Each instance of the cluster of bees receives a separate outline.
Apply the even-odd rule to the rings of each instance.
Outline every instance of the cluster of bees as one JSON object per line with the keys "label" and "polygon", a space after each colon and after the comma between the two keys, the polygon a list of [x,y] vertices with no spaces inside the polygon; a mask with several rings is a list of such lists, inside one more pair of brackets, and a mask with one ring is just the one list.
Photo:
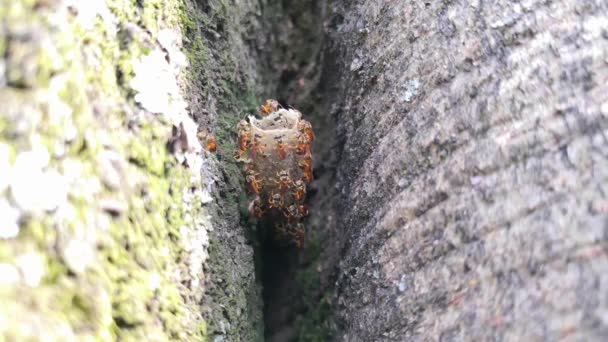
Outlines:
{"label": "cluster of bees", "polygon": [[295,244],[299,249],[304,245],[305,230],[301,220],[309,214],[304,204],[307,184],[312,181],[312,153],[310,144],[314,139],[311,123],[303,119],[299,111],[292,109],[282,109],[276,100],[267,100],[259,109],[261,119],[250,116],[238,123],[238,146],[234,156],[237,162],[241,163],[248,191],[256,196],[249,206],[250,215],[272,226],[277,240]]}

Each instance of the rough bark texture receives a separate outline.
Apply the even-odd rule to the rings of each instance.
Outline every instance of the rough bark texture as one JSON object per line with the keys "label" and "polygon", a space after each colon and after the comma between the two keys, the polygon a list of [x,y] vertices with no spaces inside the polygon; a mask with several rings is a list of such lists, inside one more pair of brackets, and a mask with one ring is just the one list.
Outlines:
{"label": "rough bark texture", "polygon": [[[0,340],[175,340],[254,341],[263,340],[262,297],[254,265],[255,229],[246,218],[246,197],[241,174],[233,159],[237,122],[269,96],[296,106],[315,127],[314,181],[309,188],[310,213],[304,251],[265,249],[258,260],[264,282],[266,337],[269,341],[538,340],[604,340],[608,338],[608,4],[602,0],[522,1],[421,1],[121,0],[0,0],[0,299]],[[196,137],[197,130],[217,139],[217,153],[206,152]]]}
{"label": "rough bark texture", "polygon": [[608,336],[608,158],[608,2],[598,0],[530,1],[492,1],[336,1],[328,20],[329,33],[324,84],[338,87],[325,87],[325,108],[337,121],[341,153],[335,172],[335,190],[322,198],[324,214],[312,219],[330,244],[322,258],[322,287],[331,288],[335,279],[334,314],[336,339],[345,341],[462,340],[605,340]]}
{"label": "rough bark texture", "polygon": [[[263,1],[247,1],[229,5],[224,1],[106,0],[86,1],[0,0],[0,236],[0,299],[0,340],[46,339],[55,341],[112,340],[261,340],[263,336],[261,290],[255,279],[253,248],[240,214],[241,174],[231,161],[237,121],[254,109],[277,77],[267,72],[269,37],[264,16],[270,5]],[[197,142],[197,130],[215,137],[219,146],[217,154],[205,152]]]}

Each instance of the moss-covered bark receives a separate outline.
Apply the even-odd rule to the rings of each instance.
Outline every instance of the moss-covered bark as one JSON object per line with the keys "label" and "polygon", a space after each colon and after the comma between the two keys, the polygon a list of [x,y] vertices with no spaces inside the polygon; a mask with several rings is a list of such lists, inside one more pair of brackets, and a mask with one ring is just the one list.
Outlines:
{"label": "moss-covered bark", "polygon": [[[255,105],[260,89],[254,56],[244,38],[259,22],[260,6],[257,2],[233,6],[221,1],[208,1],[204,8],[192,1],[68,1],[0,0],[0,153],[0,299],[0,336],[7,340],[38,340],[43,336],[49,340],[202,340],[206,338],[237,340],[258,340],[262,337],[260,296],[254,275],[252,250],[239,217],[240,183],[235,166],[229,161],[236,120]],[[194,137],[197,130],[216,136],[220,147],[216,155],[204,151]]]}

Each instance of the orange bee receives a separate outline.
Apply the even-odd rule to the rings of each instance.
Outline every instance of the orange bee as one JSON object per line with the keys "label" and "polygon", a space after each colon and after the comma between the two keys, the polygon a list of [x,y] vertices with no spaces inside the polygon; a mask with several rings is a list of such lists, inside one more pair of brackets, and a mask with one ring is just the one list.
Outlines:
{"label": "orange bee", "polygon": [[304,206],[303,204],[298,207],[298,212],[300,217],[307,216],[309,212],[305,205]]}
{"label": "orange bee", "polygon": [[234,156],[237,161],[240,160],[243,154],[246,150],[250,142],[250,138],[251,128],[249,124],[246,120],[242,120],[237,124],[238,136],[238,145],[239,149],[236,151]]}
{"label": "orange bee", "polygon": [[299,211],[296,205],[291,205],[285,209],[283,213],[286,218],[290,221],[295,219],[299,219],[300,218]]}
{"label": "orange bee", "polygon": [[301,155],[302,155],[306,154],[309,150],[309,146],[308,142],[309,142],[308,138],[305,134],[301,133],[299,133],[297,137],[297,143],[295,147],[296,149],[296,154]]}
{"label": "orange bee", "polygon": [[211,152],[215,152],[217,148],[217,145],[214,137],[213,136],[202,131],[201,131],[197,133],[197,137],[198,137],[200,142],[203,146],[205,150]]}
{"label": "orange bee", "polygon": [[277,111],[280,105],[277,100],[268,99],[266,102],[259,107],[259,112],[261,117],[265,117],[264,116],[274,112]]}
{"label": "orange bee", "polygon": [[207,139],[206,150],[210,152],[215,152],[217,149],[217,145],[214,137],[212,136],[208,136]]}
{"label": "orange bee", "polygon": [[303,173],[303,178],[306,183],[310,183],[312,180],[312,174],[311,159],[309,158],[305,158],[298,162],[298,166],[302,169]]}
{"label": "orange bee", "polygon": [[262,187],[262,181],[257,177],[260,175],[253,170],[248,170],[245,177],[248,188],[249,191],[256,194],[259,194]]}
{"label": "orange bee", "polygon": [[306,183],[310,183],[312,180],[312,172],[308,171],[303,174],[303,179]]}
{"label": "orange bee", "polygon": [[240,120],[237,126],[238,133],[241,134],[241,132],[249,132],[250,130],[250,124],[246,121],[248,120],[242,119],[244,120]]}
{"label": "orange bee", "polygon": [[269,199],[269,204],[268,208],[270,209],[274,208],[279,209],[283,206],[283,200],[280,194],[276,193],[275,192]]}
{"label": "orange bee", "polygon": [[284,190],[289,189],[289,188],[292,183],[292,181],[289,175],[289,171],[287,170],[281,170],[283,171],[277,172],[277,176],[278,180],[273,181],[279,186],[279,190]]}
{"label": "orange bee", "polygon": [[305,183],[301,180],[298,180],[294,182],[294,184],[295,190],[293,194],[294,198],[298,201],[302,200],[305,197],[306,193],[306,187]]}
{"label": "orange bee", "polygon": [[312,128],[312,126],[309,122],[304,120],[300,120],[297,125],[297,129],[307,137],[309,142],[315,141],[314,140],[314,136]]}
{"label": "orange bee", "polygon": [[248,132],[247,133],[243,132],[240,132],[238,138],[238,143],[239,149],[241,152],[241,154],[245,152],[249,144],[250,140],[250,136]]}
{"label": "orange bee", "polygon": [[277,141],[277,153],[280,159],[283,160],[284,160],[286,156],[286,152],[285,145],[283,141],[283,137],[282,135],[278,135],[273,138]]}
{"label": "orange bee", "polygon": [[253,142],[250,143],[250,147],[251,155],[254,160],[259,153],[262,157],[265,157],[264,149],[260,143],[260,139],[263,137],[261,135],[256,133],[254,136]]}

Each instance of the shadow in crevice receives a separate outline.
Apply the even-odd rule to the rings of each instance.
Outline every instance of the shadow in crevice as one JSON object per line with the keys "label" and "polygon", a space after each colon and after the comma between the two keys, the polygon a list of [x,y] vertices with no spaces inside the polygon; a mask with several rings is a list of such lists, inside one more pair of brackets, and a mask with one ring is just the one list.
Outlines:
{"label": "shadow in crevice", "polygon": [[298,306],[296,295],[299,291],[297,284],[292,280],[295,278],[298,261],[298,250],[288,246],[279,246],[278,244],[267,241],[261,248],[260,253],[263,261],[262,268],[263,297],[264,305],[265,336],[266,340],[275,342],[295,340],[297,332],[293,323],[296,318],[295,306]]}
{"label": "shadow in crevice", "polygon": [[[332,127],[325,111],[319,110],[318,87],[323,66],[322,52],[324,37],[323,21],[327,11],[328,0],[277,0],[268,2],[264,10],[268,20],[268,30],[272,32],[272,53],[268,60],[270,64],[266,78],[275,82],[269,88],[270,93],[263,95],[277,100],[286,108],[292,106],[302,112],[304,118],[312,123],[316,134],[323,138],[331,134]],[[258,224],[257,228],[258,236],[256,252],[257,274],[262,283],[264,308],[265,341],[276,342],[310,340],[302,337],[301,330],[311,305],[310,292],[302,283],[304,272],[313,266],[313,255],[320,255],[313,247],[311,241],[313,226],[312,221],[319,221],[311,217],[317,214],[311,210],[310,216],[303,222],[307,228],[307,240],[304,248],[300,250],[293,246],[283,246],[273,241],[272,234],[266,225]],[[319,141],[313,143],[313,169],[322,170],[326,169],[320,155],[327,146],[319,147]],[[308,186],[307,206],[310,207],[317,198],[317,181]],[[313,170],[313,177],[317,177],[319,172]]]}

